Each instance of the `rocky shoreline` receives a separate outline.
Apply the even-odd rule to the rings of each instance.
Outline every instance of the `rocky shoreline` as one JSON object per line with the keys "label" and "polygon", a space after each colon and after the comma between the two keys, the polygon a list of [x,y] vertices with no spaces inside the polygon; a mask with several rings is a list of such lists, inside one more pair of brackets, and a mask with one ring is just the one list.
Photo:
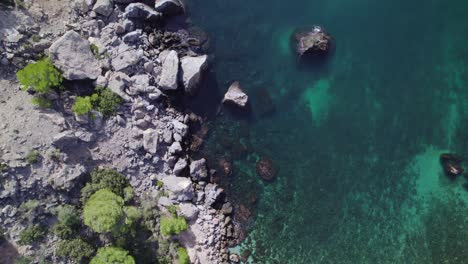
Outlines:
{"label": "rocky shoreline", "polygon": [[[209,64],[209,57],[204,46],[207,40],[200,37],[200,30],[190,31],[187,23],[179,23],[184,19],[185,7],[181,0],[157,0],[154,6],[130,0],[89,0],[67,1],[51,1],[56,5],[48,9],[49,3],[35,2],[24,5],[24,9],[2,11],[2,19],[0,55],[2,79],[1,83],[2,135],[0,148],[2,169],[0,192],[0,224],[6,231],[6,239],[21,255],[31,257],[34,264],[46,260],[56,263],[67,263],[55,253],[58,237],[49,233],[41,245],[18,245],[20,233],[26,226],[20,208],[26,201],[35,200],[40,201],[40,212],[46,212],[52,207],[65,203],[77,203],[79,190],[89,173],[96,168],[112,168],[126,176],[138,199],[151,201],[164,214],[169,214],[171,207],[177,206],[179,214],[187,220],[189,229],[171,238],[187,249],[192,263],[219,263],[238,262],[238,256],[229,252],[229,247],[236,243],[238,235],[232,220],[233,209],[221,187],[209,180],[216,171],[208,169],[205,159],[193,160],[190,154],[192,128],[201,125],[203,118],[172,105],[175,97],[189,96],[196,93],[201,79]],[[48,95],[54,102],[54,110],[43,110],[27,105],[28,94],[18,89],[13,73],[43,54],[47,54],[66,80],[68,90]],[[91,115],[81,116],[73,113],[70,108],[75,98],[98,86],[107,87],[124,100],[116,115],[106,119],[100,112],[92,110]],[[24,158],[32,151],[38,154],[38,162],[31,164]],[[42,222],[54,223],[54,217],[46,213]]]}

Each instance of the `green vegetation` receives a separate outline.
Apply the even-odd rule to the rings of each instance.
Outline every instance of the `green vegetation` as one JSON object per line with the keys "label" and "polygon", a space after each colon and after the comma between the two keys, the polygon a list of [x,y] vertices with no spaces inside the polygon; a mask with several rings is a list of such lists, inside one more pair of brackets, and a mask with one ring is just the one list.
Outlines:
{"label": "green vegetation", "polygon": [[30,264],[32,261],[32,259],[28,257],[20,256],[22,257],[17,258],[14,262],[14,264]]}
{"label": "green vegetation", "polygon": [[43,96],[34,96],[32,99],[32,104],[37,106],[41,108],[50,108],[52,107],[52,103],[51,100]]}
{"label": "green vegetation", "polygon": [[68,258],[74,261],[74,263],[87,263],[94,253],[93,247],[84,241],[78,238],[79,239],[66,240],[59,243],[56,253],[59,256]]}
{"label": "green vegetation", "polygon": [[179,247],[177,251],[178,253],[178,264],[190,264],[190,260],[186,249],[182,247]]}
{"label": "green vegetation", "polygon": [[6,235],[5,237],[6,231],[3,227],[0,227],[0,244],[4,241],[6,240]]}
{"label": "green vegetation", "polygon": [[90,49],[94,56],[99,59],[99,49],[97,45],[93,44],[91,44],[90,47]]}
{"label": "green vegetation", "polygon": [[93,108],[91,102],[91,98],[88,96],[84,97],[77,97],[75,102],[73,106],[72,107],[73,112],[77,114],[78,115],[85,115],[89,113]]}
{"label": "green vegetation", "polygon": [[109,117],[115,114],[118,109],[120,105],[123,101],[121,97],[110,90],[110,89],[99,86],[97,86],[95,90],[96,92],[91,97],[91,101],[93,108],[102,113],[104,117],[108,118]]}
{"label": "green vegetation", "polygon": [[178,207],[177,205],[170,205],[166,207],[169,213],[174,217],[178,216],[177,215]]}
{"label": "green vegetation", "polygon": [[77,213],[77,209],[70,205],[64,205],[58,207],[56,211],[58,222],[54,225],[53,230],[54,234],[63,239],[69,238],[73,236],[77,231],[79,227],[80,223],[79,215]]}
{"label": "green vegetation", "polygon": [[131,226],[135,224],[136,222],[142,218],[142,212],[137,207],[133,206],[126,206],[125,208],[124,206],[125,220],[125,224],[129,226]]}
{"label": "green vegetation", "polygon": [[186,221],[185,218],[181,217],[170,217],[163,216],[162,218],[161,216],[160,227],[160,231],[164,236],[177,235],[181,233],[183,231],[187,230],[188,226]]}
{"label": "green vegetation", "polygon": [[36,225],[29,227],[22,231],[20,235],[19,245],[28,245],[43,239],[46,235],[47,233],[47,229],[45,226],[39,225]]}
{"label": "green vegetation", "polygon": [[159,189],[161,189],[164,185],[164,183],[162,181],[158,180],[156,184]]}
{"label": "green vegetation", "polygon": [[31,40],[34,42],[39,42],[41,39],[39,35],[35,34],[31,36]]}
{"label": "green vegetation", "polygon": [[125,197],[125,193],[130,191],[128,190],[124,190],[128,187],[130,187],[127,180],[125,176],[121,174],[114,170],[105,168],[107,169],[97,169],[91,172],[91,182],[87,183],[85,187],[81,190],[81,201],[84,203],[92,194],[101,189],[107,189],[117,195],[121,197]]}
{"label": "green vegetation", "polygon": [[100,233],[107,233],[115,231],[124,215],[123,208],[124,200],[119,196],[107,189],[102,189],[93,194],[86,203],[83,210],[84,224],[92,228],[95,232]]}
{"label": "green vegetation", "polygon": [[32,165],[33,164],[35,164],[39,162],[40,155],[38,151],[37,150],[33,150],[29,152],[26,156],[26,158],[25,156],[27,162]]}
{"label": "green vegetation", "polygon": [[128,187],[125,187],[123,191],[124,191],[124,193],[123,197],[125,202],[127,202],[131,201],[134,197],[134,189],[130,186],[126,186]]}
{"label": "green vegetation", "polygon": [[21,209],[26,212],[31,211],[35,209],[39,206],[39,201],[37,200],[31,199],[21,204],[20,209]]}
{"label": "green vegetation", "polygon": [[97,255],[91,260],[90,264],[111,264],[109,263],[116,264],[135,264],[133,257],[129,255],[127,251],[123,249],[115,247],[106,247],[104,248],[99,248],[98,251]]}
{"label": "green vegetation", "polygon": [[8,166],[8,165],[4,163],[0,163],[0,173],[5,172],[7,171],[9,167]]}
{"label": "green vegetation", "polygon": [[35,63],[31,63],[21,70],[18,71],[16,75],[18,80],[25,90],[31,87],[35,91],[39,93],[44,94],[48,93],[52,88],[59,87],[61,84],[63,79],[59,71],[55,68],[50,59],[46,58]]}

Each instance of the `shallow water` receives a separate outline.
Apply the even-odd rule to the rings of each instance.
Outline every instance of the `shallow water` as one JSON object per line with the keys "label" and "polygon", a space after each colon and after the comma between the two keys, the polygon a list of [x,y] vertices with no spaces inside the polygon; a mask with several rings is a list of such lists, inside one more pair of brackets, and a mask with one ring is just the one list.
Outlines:
{"label": "shallow water", "polygon": [[[442,152],[456,152],[468,158],[468,100],[468,2],[459,0],[405,1],[340,0],[320,1],[279,1],[190,0],[189,8],[192,21],[208,32],[215,57],[213,64],[214,73],[201,96],[224,93],[231,81],[238,79],[251,97],[251,114],[247,117],[231,113],[226,109],[212,121],[212,130],[203,150],[213,163],[222,157],[234,163],[234,174],[224,181],[232,200],[251,207],[253,215],[249,236],[239,248],[241,252],[249,250],[251,263],[464,263],[468,258],[468,192],[461,186],[467,181],[462,177],[451,182],[442,174],[438,159]],[[299,67],[289,45],[290,36],[295,28],[313,24],[323,25],[336,39],[336,51],[325,63],[311,67]],[[271,158],[279,169],[277,180],[266,185],[255,173],[255,163],[262,155]],[[267,108],[266,94],[270,96],[276,111]],[[252,196],[257,198],[254,206]]]}

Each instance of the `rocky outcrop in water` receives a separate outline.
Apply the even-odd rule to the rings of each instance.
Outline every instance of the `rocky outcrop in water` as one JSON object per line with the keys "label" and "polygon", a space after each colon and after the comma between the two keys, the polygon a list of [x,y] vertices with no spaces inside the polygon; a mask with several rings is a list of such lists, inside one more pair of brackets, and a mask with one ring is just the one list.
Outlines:
{"label": "rocky outcrop in water", "polygon": [[276,176],[277,171],[276,170],[273,163],[270,159],[263,157],[258,161],[257,160],[256,169],[257,173],[260,178],[268,182],[273,181]]}
{"label": "rocky outcrop in water", "polygon": [[320,26],[314,26],[310,28],[299,29],[293,34],[295,50],[299,57],[325,55],[331,50],[332,46],[332,37]]}
{"label": "rocky outcrop in water", "polygon": [[441,153],[440,160],[441,164],[446,175],[452,179],[453,179],[462,174],[464,170],[463,169],[461,165],[462,161],[462,159],[458,156],[454,154],[446,153],[442,154]]}
{"label": "rocky outcrop in water", "polygon": [[242,108],[243,108],[247,105],[248,101],[248,96],[242,89],[239,82],[237,81],[233,83],[232,83],[228,89],[228,90],[224,96],[223,101],[223,103],[230,103],[238,106]]}

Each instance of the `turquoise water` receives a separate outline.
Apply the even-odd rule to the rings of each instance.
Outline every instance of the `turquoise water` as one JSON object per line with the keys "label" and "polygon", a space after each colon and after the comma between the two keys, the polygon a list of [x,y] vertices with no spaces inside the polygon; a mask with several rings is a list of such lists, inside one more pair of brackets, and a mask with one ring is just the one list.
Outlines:
{"label": "turquoise water", "polygon": [[[468,192],[462,187],[466,180],[462,177],[452,182],[443,175],[438,160],[440,153],[450,151],[468,158],[468,2],[455,0],[377,1],[373,0],[279,1],[191,0],[188,5],[193,22],[209,33],[214,56],[213,73],[200,96],[219,97],[233,80],[239,80],[251,98],[251,114],[242,116],[224,109],[222,114],[212,117],[210,135],[202,152],[210,158],[211,167],[215,167],[221,158],[234,163],[234,174],[222,180],[232,200],[250,209],[252,214],[247,237],[237,250],[251,252],[249,261],[253,263],[466,263],[468,258]],[[295,28],[314,24],[322,24],[336,39],[336,50],[326,63],[312,67],[299,67],[289,45],[289,38]],[[273,183],[264,184],[255,173],[255,163],[262,155],[271,158],[279,170],[277,178]],[[274,105],[275,111],[267,111],[269,102]]]}

